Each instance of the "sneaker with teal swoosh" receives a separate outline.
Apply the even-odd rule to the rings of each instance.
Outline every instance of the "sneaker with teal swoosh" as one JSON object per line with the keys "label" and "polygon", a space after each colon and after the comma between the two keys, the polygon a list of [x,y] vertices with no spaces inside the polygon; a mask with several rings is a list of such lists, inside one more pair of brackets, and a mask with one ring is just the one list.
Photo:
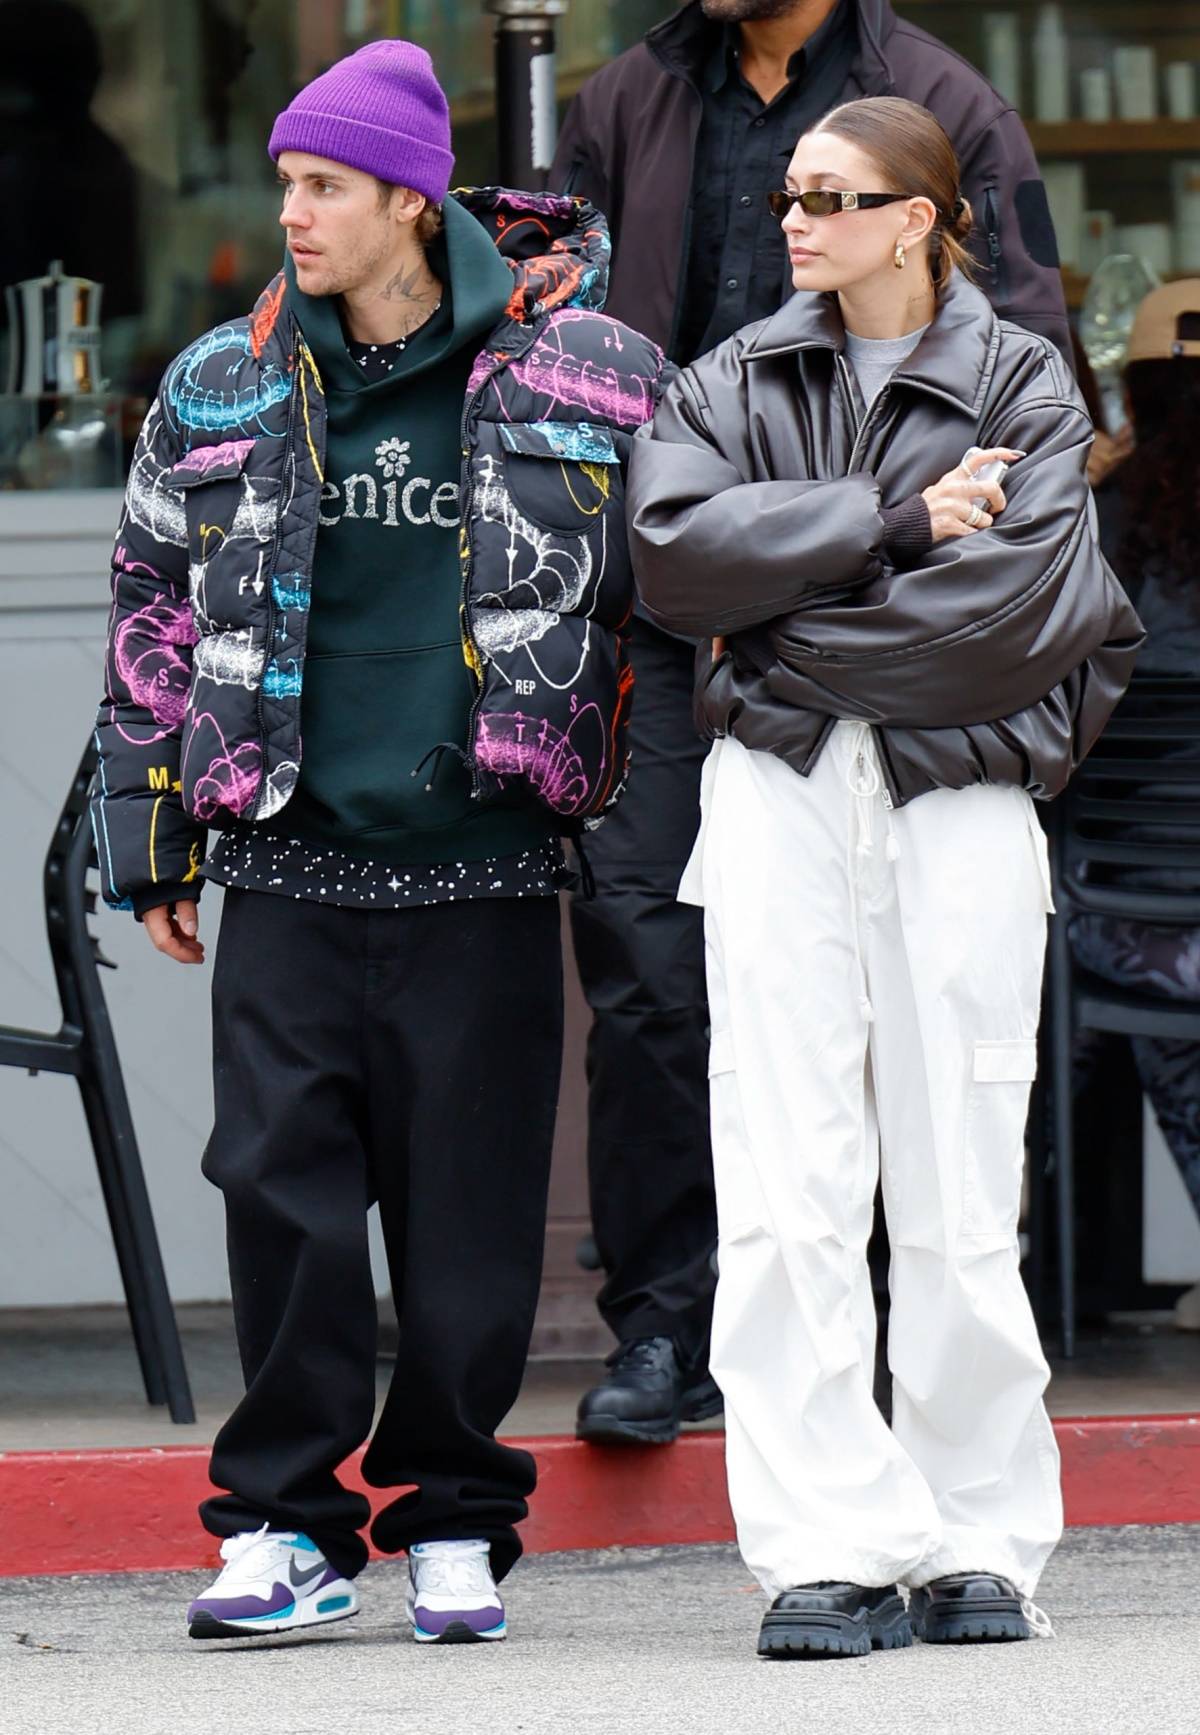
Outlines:
{"label": "sneaker with teal swoosh", "polygon": [[410,1581],[406,1607],[418,1643],[465,1643],[503,1640],[507,1635],[505,1611],[491,1572],[489,1543],[480,1539],[425,1542],[413,1545],[408,1549]]}
{"label": "sneaker with teal swoosh", "polygon": [[187,1615],[189,1636],[201,1640],[293,1631],[344,1619],[359,1613],[359,1604],[354,1585],[340,1575],[310,1538],[298,1532],[271,1531],[265,1523],[259,1531],[241,1533],[223,1541],[219,1551],[225,1564],[214,1583],[190,1604]]}

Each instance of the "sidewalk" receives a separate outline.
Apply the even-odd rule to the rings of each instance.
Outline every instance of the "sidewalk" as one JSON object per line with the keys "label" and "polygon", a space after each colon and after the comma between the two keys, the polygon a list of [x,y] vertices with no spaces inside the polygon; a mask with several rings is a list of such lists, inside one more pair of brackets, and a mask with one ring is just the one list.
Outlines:
{"label": "sidewalk", "polygon": [[[208,1492],[208,1442],[238,1396],[240,1382],[227,1309],[188,1308],[181,1318],[200,1420],[182,1429],[143,1400],[133,1351],[120,1314],[0,1315],[0,1507],[6,1523],[0,1575],[161,1571],[204,1566],[215,1559],[215,1543],[199,1526],[195,1509]],[[1058,1371],[1050,1396],[1062,1458],[1066,1521],[1072,1525],[1200,1523],[1200,1341],[1172,1330],[1129,1326],[1088,1339],[1077,1361]],[[525,1536],[531,1554],[598,1547],[711,1543],[732,1539],[720,1423],[688,1430],[674,1447],[590,1447],[573,1440],[574,1412],[579,1393],[599,1375],[600,1363],[532,1363],[522,1397],[501,1431],[535,1453],[540,1482]],[[348,1485],[361,1487],[361,1453],[342,1469]],[[380,1362],[381,1389],[390,1369]]]}
{"label": "sidewalk", "polygon": [[[192,1306],[177,1311],[198,1416],[194,1426],[173,1427],[165,1410],[146,1405],[124,1310],[111,1308],[0,1311],[0,1452],[208,1444],[243,1389],[228,1306]],[[1056,1416],[1200,1414],[1200,1335],[1144,1322],[1083,1334],[1078,1355],[1072,1363],[1055,1363],[1048,1405]],[[601,1362],[542,1361],[531,1363],[520,1400],[505,1424],[504,1433],[529,1437],[571,1434],[578,1396],[603,1373]],[[390,1376],[390,1363],[381,1359],[378,1376],[381,1394]]]}
{"label": "sidewalk", "polygon": [[396,1565],[370,1567],[361,1582],[364,1610],[357,1619],[315,1635],[200,1645],[184,1636],[184,1604],[205,1581],[200,1574],[0,1582],[0,1645],[4,1645],[5,1727],[15,1735],[276,1735],[302,1727],[379,1732],[419,1727],[422,1735],[563,1735],[567,1731],[655,1735],[769,1735],[811,1730],[826,1735],[1059,1735],[1191,1735],[1197,1726],[1200,1542],[1192,1529],[1071,1532],[1050,1563],[1037,1598],[1056,1624],[1057,1639],[983,1648],[916,1647],[861,1659],[807,1663],[760,1662],[753,1649],[764,1600],[732,1547],[661,1549],[526,1559],[506,1586],[512,1638],[496,1647],[416,1647],[402,1626],[404,1569]]}

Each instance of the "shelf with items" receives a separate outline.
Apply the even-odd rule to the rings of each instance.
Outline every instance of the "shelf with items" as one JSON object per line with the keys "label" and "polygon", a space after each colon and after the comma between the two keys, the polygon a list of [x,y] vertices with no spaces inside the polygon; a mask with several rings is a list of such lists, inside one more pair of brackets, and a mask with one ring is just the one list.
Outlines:
{"label": "shelf with items", "polygon": [[1026,129],[1038,158],[1088,155],[1124,155],[1129,152],[1192,153],[1200,154],[1200,119],[1186,120],[1155,119],[1157,120],[1094,122],[1075,120],[1058,123],[1026,121]]}
{"label": "shelf with items", "polygon": [[[1083,306],[1091,278],[1090,274],[1077,271],[1068,267],[1063,267],[1061,272],[1067,309],[1076,310]],[[1163,282],[1177,281],[1196,274],[1192,273],[1169,272],[1163,275]]]}

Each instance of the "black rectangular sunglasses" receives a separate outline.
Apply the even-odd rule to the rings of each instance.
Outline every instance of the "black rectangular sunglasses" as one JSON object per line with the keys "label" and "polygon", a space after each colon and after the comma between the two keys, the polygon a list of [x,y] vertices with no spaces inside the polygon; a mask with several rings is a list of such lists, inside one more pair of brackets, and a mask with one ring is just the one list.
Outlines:
{"label": "black rectangular sunglasses", "polygon": [[808,190],[800,192],[784,189],[766,194],[768,206],[773,216],[782,221],[797,203],[808,217],[824,217],[842,211],[880,207],[915,196],[901,193],[868,193],[823,189]]}

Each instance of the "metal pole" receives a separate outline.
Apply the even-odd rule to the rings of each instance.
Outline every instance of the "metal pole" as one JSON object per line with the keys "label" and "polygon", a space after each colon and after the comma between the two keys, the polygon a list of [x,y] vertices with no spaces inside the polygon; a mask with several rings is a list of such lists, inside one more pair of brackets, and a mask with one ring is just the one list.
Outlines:
{"label": "metal pole", "polygon": [[484,10],[495,15],[495,71],[500,183],[509,187],[530,190],[544,189],[551,164],[557,135],[555,19],[565,13],[568,0],[484,0]]}

